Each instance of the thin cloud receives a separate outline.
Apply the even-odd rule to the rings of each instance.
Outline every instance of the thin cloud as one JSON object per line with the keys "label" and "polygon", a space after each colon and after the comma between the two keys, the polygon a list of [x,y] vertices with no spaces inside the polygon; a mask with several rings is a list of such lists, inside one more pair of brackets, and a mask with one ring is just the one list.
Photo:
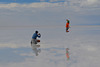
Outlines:
{"label": "thin cloud", "polygon": [[[29,4],[22,3],[24,4],[16,3],[2,4],[0,4],[0,8],[10,9],[15,8],[44,8],[55,7],[59,7],[63,8],[64,7],[72,9],[76,11],[84,10],[85,9],[95,9],[100,8],[100,4],[99,0],[73,0],[75,1],[71,0],[67,0],[63,2],[49,3],[55,1],[61,1],[59,0],[50,0],[50,2],[46,2],[43,0],[41,0],[45,2],[41,2],[35,3],[36,2],[32,3],[27,3]],[[85,7],[85,8],[84,9],[84,7]],[[94,8],[94,7],[95,7],[96,8]]]}
{"label": "thin cloud", "polygon": [[[88,1],[84,0],[86,1],[81,0],[83,1],[78,0],[74,1],[70,0],[71,1],[62,2],[54,3],[44,2],[36,3],[22,4],[16,3],[4,4],[0,4],[0,9],[5,9],[16,10],[17,8],[18,11],[22,11],[18,9],[22,8],[20,9],[26,9],[24,10],[29,9],[31,9],[33,11],[34,8],[36,8],[40,10],[40,9],[44,10],[42,9],[49,9],[50,8],[51,9],[52,7],[52,10],[49,11],[53,11],[53,7],[54,8],[59,8],[58,12],[59,11],[63,9],[69,11],[67,9],[71,10],[72,12],[76,12],[80,13],[80,11],[82,15],[82,11],[84,15],[84,12],[93,11],[91,10],[100,11],[99,7],[100,9],[100,2],[98,0],[94,1],[90,1],[86,0]],[[93,4],[90,4],[91,3]]]}
{"label": "thin cloud", "polygon": [[61,4],[59,3],[53,3],[44,2],[40,3],[36,3],[24,4],[15,3],[5,4],[0,4],[0,8],[14,8],[19,7],[19,8],[23,7],[24,8],[39,8],[50,7],[61,6]]}
{"label": "thin cloud", "polygon": [[83,1],[79,4],[83,7],[84,7],[91,8],[89,7],[93,8],[95,7],[96,8],[100,8],[100,1],[98,0],[85,0]]}

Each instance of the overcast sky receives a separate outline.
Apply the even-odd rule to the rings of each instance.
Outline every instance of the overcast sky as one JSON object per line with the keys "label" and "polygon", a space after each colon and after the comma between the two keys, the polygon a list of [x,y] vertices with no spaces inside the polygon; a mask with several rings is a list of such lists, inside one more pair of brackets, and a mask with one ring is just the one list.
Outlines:
{"label": "overcast sky", "polygon": [[9,25],[7,26],[19,25],[17,26],[22,25],[20,26],[25,25],[65,25],[66,21],[66,19],[69,19],[71,23],[71,25],[100,25],[100,18],[99,20],[100,16],[100,1],[98,0],[0,0],[0,26],[5,26]]}

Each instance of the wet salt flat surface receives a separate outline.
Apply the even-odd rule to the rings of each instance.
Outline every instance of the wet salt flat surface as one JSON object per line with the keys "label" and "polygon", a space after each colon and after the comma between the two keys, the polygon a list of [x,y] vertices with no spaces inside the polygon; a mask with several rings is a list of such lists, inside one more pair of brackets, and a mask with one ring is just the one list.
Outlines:
{"label": "wet salt flat surface", "polygon": [[[44,67],[64,67],[91,67],[100,67],[100,63],[99,65],[100,59],[100,50],[99,52],[100,46],[100,26],[73,26],[70,28],[70,32],[66,33],[65,30],[66,29],[62,26],[57,26],[55,27],[1,27],[0,30],[0,67],[19,67],[17,66],[24,67],[32,67],[34,66],[39,67],[43,66]],[[39,43],[41,51],[37,57],[32,49],[30,44],[31,38],[35,30],[37,30],[41,33],[42,37],[40,38],[41,42]],[[69,48],[69,52],[70,58],[71,59],[67,60],[66,55],[66,48]]]}

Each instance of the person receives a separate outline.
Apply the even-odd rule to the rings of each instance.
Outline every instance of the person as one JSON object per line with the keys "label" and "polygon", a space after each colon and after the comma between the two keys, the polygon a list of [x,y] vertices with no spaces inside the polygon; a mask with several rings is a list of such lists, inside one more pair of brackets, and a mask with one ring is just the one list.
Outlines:
{"label": "person", "polygon": [[32,49],[35,53],[37,57],[39,52],[40,54],[41,50],[42,49],[36,49],[40,47],[41,46],[36,44],[41,41],[36,38],[40,38],[41,36],[40,32],[39,34],[38,31],[35,31],[35,32],[32,37],[31,44]]}
{"label": "person", "polygon": [[41,41],[37,39],[37,37],[40,38],[41,36],[40,32],[39,34],[38,31],[35,31],[35,32],[32,37],[31,44],[31,45],[34,44],[38,44],[36,43]]}
{"label": "person", "polygon": [[70,32],[68,31],[69,29],[69,25],[70,21],[67,19],[66,18],[67,23],[66,24],[66,32]]}

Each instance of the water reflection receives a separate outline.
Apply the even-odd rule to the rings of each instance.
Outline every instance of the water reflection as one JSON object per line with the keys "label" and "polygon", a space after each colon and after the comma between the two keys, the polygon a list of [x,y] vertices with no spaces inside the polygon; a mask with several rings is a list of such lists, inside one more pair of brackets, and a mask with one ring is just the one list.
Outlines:
{"label": "water reflection", "polygon": [[31,45],[32,49],[37,57],[38,55],[41,51],[41,49],[39,47],[41,46],[33,43]]}

